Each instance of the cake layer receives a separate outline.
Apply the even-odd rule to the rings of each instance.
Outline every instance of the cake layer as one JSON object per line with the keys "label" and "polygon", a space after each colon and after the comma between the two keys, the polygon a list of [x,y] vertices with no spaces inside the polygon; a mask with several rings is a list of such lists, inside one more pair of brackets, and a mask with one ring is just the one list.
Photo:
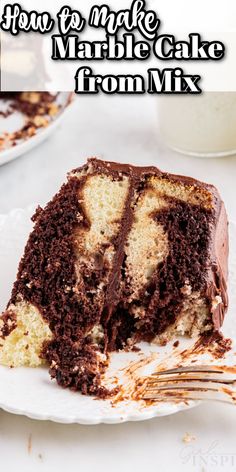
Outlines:
{"label": "cake layer", "polygon": [[86,165],[71,172],[68,177],[68,181],[44,210],[38,209],[34,217],[35,227],[29,238],[8,307],[0,322],[2,337],[0,351],[0,362],[9,365],[36,365],[46,360],[50,365],[51,376],[56,378],[59,384],[89,393],[105,394],[100,384],[100,376],[106,365],[108,352],[132,344],[138,340],[165,342],[176,333],[193,335],[220,328],[227,305],[226,287],[228,242],[227,237],[227,221],[224,206],[215,188],[191,179],[164,173],[153,167],[140,168],[90,159]]}
{"label": "cake layer", "polygon": [[43,319],[38,309],[32,304],[22,300],[21,302],[20,300],[15,304],[10,305],[0,321],[0,333],[2,329],[2,340],[0,337],[0,363],[7,366],[16,367],[23,365],[27,365],[33,367],[37,366],[43,363],[43,359],[41,357],[43,343],[52,339],[52,333],[48,325]]}

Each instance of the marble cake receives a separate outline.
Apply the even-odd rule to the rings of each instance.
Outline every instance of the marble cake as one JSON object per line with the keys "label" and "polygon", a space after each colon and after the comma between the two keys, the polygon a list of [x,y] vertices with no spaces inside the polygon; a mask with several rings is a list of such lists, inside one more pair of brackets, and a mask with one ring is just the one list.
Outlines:
{"label": "marble cake", "polygon": [[0,363],[9,366],[37,366],[46,362],[50,367],[50,374],[60,385],[91,394],[105,396],[109,393],[101,385],[101,376],[107,366],[109,352],[127,347],[131,349],[137,341],[165,343],[176,334],[193,336],[219,330],[222,324],[227,307],[227,291],[226,287],[228,247],[227,219],[224,205],[216,189],[193,179],[164,173],[154,167],[138,167],[102,161],[92,158],[83,167],[73,170],[68,176],[68,180],[45,209],[38,208],[33,218],[34,228],[28,240],[8,306],[0,319]]}

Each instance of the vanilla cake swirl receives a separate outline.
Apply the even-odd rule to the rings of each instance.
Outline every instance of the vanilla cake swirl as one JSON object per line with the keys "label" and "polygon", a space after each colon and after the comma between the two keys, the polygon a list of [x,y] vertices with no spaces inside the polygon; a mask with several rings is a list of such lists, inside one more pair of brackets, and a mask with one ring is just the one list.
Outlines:
{"label": "vanilla cake swirl", "polygon": [[102,161],[92,158],[82,167],[71,172],[68,176],[68,180],[45,209],[38,208],[33,218],[35,225],[27,243],[7,309],[0,318],[0,363],[9,366],[36,366],[45,362],[50,365],[50,374],[60,385],[91,394],[102,396],[109,394],[101,385],[101,375],[106,368],[109,352],[127,347],[132,348],[135,342],[142,340],[164,343],[176,334],[195,336],[201,333],[208,333],[220,329],[227,307],[227,292],[226,288],[228,248],[227,219],[224,205],[214,187],[189,178],[164,173],[154,167],[137,167]]}

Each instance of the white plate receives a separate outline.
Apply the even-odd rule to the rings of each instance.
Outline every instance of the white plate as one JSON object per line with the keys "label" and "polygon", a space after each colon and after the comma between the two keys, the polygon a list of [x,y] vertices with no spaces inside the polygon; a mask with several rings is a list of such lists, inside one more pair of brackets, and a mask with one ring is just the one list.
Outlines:
{"label": "white plate", "polygon": [[[71,93],[67,92],[62,92],[58,94],[56,99],[56,103],[59,103],[61,106],[59,113],[51,120],[47,127],[41,128],[36,129],[36,134],[29,138],[20,140],[13,146],[11,146],[1,151],[0,152],[0,166],[9,162],[24,154],[38,145],[51,135],[59,125],[64,117],[66,112],[70,107],[70,103],[67,102]],[[24,122],[24,116],[18,112],[14,112],[6,118],[0,115],[0,136],[5,132],[10,133],[20,130]]]}
{"label": "white plate", "polygon": [[[156,366],[163,363],[167,366],[175,365],[178,360],[178,356],[181,351],[193,345],[193,341],[181,338],[178,348],[174,348],[172,342],[164,348],[144,343],[140,343],[141,351],[129,353],[123,352],[114,354],[106,377],[108,384],[112,383],[115,377],[119,379],[127,398],[114,404],[109,400],[98,400],[91,397],[83,396],[79,393],[63,389],[50,379],[47,368],[22,368],[12,369],[0,366],[0,407],[12,413],[25,415],[32,418],[67,423],[95,424],[100,423],[118,423],[133,420],[143,420],[158,416],[169,415],[197,405],[196,401],[176,403],[162,402],[156,404],[148,405],[141,401],[135,401],[131,397],[132,388],[136,378],[151,373]],[[29,218],[33,212],[32,208],[27,210],[15,210],[7,215],[0,215],[0,309],[4,308],[7,303],[19,260],[27,237],[32,225]],[[231,249],[230,264],[230,309],[227,315],[224,330],[225,336],[236,337],[235,329],[236,295],[236,225],[230,224]],[[235,360],[234,348],[226,357],[225,363],[232,365]],[[209,356],[208,362],[217,362]]]}

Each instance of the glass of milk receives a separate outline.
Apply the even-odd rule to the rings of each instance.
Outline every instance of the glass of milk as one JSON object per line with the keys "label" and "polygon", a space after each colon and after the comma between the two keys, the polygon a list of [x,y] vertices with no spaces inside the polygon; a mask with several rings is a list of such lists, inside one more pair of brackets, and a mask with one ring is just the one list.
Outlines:
{"label": "glass of milk", "polygon": [[236,154],[236,92],[205,92],[205,93],[193,95],[162,95],[159,99],[159,124],[161,137],[168,146],[175,150],[186,154],[203,157],[219,157]]}

